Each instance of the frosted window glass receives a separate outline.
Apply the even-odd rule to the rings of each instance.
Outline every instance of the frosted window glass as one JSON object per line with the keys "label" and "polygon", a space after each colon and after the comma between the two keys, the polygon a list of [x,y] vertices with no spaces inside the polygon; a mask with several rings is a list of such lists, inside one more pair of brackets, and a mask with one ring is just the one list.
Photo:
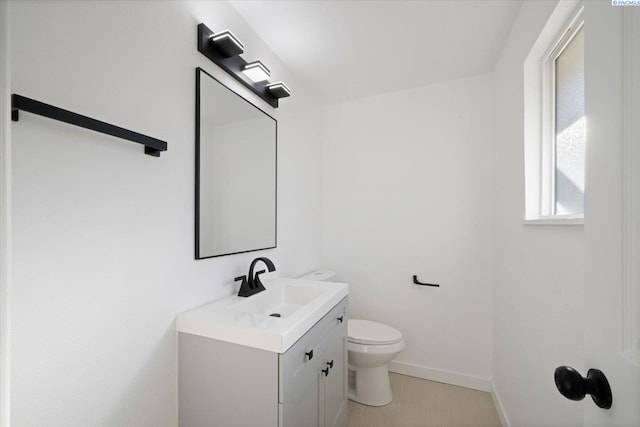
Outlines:
{"label": "frosted window glass", "polygon": [[584,213],[585,153],[584,80],[584,34],[581,28],[555,62],[556,101],[555,112],[555,215]]}

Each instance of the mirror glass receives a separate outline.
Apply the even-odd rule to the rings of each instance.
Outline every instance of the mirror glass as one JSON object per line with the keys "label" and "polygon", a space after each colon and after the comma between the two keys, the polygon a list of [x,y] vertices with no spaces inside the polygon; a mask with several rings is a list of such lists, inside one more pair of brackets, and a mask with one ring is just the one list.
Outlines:
{"label": "mirror glass", "polygon": [[213,257],[276,247],[276,165],[277,125],[276,120],[225,86],[199,67],[196,72],[196,259]]}

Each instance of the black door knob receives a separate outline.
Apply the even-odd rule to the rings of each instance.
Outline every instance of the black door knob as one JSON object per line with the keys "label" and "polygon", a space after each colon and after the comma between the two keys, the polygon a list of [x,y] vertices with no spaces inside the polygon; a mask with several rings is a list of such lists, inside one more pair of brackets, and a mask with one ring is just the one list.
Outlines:
{"label": "black door knob", "polygon": [[581,376],[581,374],[573,368],[568,366],[561,366],[555,369],[554,378],[556,386],[562,395],[569,399],[578,401],[583,399],[589,393],[598,407],[605,409],[611,408],[612,402],[612,393],[608,382],[604,374],[599,369],[589,369],[586,378]]}
{"label": "black door knob", "polygon": [[325,369],[320,370],[324,373],[325,377],[328,376],[329,372],[329,368],[325,368]]}
{"label": "black door knob", "polygon": [[305,352],[305,355],[310,361],[313,357],[313,350],[308,351],[310,352]]}

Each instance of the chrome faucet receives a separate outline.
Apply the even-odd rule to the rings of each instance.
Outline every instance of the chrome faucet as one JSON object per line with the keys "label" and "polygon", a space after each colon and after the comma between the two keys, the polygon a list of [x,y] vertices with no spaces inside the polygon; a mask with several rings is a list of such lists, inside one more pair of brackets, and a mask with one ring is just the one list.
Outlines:
{"label": "chrome faucet", "polygon": [[265,257],[259,257],[254,259],[250,265],[248,276],[240,276],[233,279],[236,281],[242,281],[239,291],[238,296],[247,297],[265,290],[265,289],[258,275],[265,273],[265,270],[261,270],[254,273],[254,267],[258,261],[262,261],[267,267],[269,272],[275,271],[275,266],[272,261]]}

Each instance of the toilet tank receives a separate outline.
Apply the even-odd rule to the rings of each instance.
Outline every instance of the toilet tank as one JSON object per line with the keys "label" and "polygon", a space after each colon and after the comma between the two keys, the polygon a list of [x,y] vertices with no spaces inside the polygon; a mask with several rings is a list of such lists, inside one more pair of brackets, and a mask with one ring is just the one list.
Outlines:
{"label": "toilet tank", "polygon": [[305,280],[326,281],[330,280],[336,275],[336,271],[326,270],[316,270],[298,278]]}

